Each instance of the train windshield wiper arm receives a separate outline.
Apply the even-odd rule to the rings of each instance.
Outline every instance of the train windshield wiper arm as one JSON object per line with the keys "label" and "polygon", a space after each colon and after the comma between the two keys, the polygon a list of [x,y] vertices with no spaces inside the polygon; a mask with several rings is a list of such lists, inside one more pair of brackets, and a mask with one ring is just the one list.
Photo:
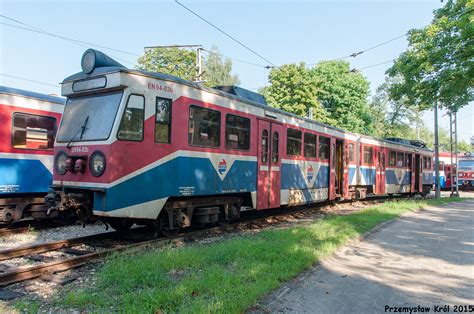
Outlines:
{"label": "train windshield wiper arm", "polygon": [[71,138],[66,146],[68,148],[72,147],[71,146],[72,141],[76,138],[76,136],[80,131],[80,139],[82,139],[84,133],[89,120],[89,114],[85,119],[82,125],[77,131]]}

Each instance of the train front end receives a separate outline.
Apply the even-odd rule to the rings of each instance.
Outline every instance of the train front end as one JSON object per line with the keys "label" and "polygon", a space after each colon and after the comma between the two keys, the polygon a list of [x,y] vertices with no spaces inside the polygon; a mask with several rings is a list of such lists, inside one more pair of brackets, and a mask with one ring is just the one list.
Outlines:
{"label": "train front end", "polygon": [[462,190],[472,190],[474,187],[474,157],[470,154],[466,154],[466,155],[459,158],[458,162],[459,166],[458,171],[458,183]]}
{"label": "train front end", "polygon": [[[143,121],[132,121],[121,117],[127,114],[124,110],[124,104],[134,100],[127,81],[128,77],[123,71],[124,67],[100,52],[90,49],[84,53],[81,64],[83,71],[69,77],[62,82],[62,95],[67,97],[65,108],[56,139],[54,151],[54,172],[52,189],[46,198],[47,203],[53,208],[63,211],[74,211],[84,221],[93,216],[95,211],[107,213],[114,205],[108,196],[110,186],[120,180],[123,168],[130,162],[121,157],[128,148],[117,143],[119,125],[125,122],[129,124],[142,125]],[[121,132],[129,132],[128,137],[133,136],[133,127]],[[141,105],[138,98],[137,107]],[[134,110],[132,106],[126,109]]]}

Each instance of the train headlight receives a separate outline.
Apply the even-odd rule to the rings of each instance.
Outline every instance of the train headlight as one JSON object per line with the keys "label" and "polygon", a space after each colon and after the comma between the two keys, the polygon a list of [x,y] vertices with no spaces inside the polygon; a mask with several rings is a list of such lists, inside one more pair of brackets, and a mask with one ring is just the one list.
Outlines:
{"label": "train headlight", "polygon": [[463,177],[463,173],[459,173],[458,175],[459,177]]}
{"label": "train headlight", "polygon": [[97,151],[92,154],[89,163],[90,170],[93,176],[97,177],[102,175],[104,173],[106,166],[106,159],[103,153]]}
{"label": "train headlight", "polygon": [[89,49],[82,55],[81,65],[83,72],[88,74],[92,72],[94,70],[96,62],[96,55],[94,50],[93,49]]}
{"label": "train headlight", "polygon": [[64,175],[66,172],[67,171],[66,166],[66,161],[68,158],[66,154],[66,153],[61,151],[56,155],[55,162],[55,169],[60,175]]}

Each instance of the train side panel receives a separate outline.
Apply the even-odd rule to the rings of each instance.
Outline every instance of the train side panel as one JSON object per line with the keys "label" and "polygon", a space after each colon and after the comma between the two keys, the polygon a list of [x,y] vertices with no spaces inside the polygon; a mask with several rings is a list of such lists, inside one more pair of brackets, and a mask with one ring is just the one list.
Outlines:
{"label": "train side panel", "polygon": [[0,174],[0,195],[10,195],[34,193],[46,193],[51,185],[53,169],[53,150],[54,134],[58,126],[62,110],[62,104],[23,96],[18,94],[11,94],[12,90],[18,93],[23,91],[4,88],[0,88]]}

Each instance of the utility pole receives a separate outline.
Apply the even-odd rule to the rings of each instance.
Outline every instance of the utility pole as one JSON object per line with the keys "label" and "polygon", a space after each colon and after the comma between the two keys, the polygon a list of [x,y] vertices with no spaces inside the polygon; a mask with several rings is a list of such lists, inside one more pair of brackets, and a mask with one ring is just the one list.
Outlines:
{"label": "utility pole", "polygon": [[196,50],[196,77],[195,81],[198,82],[202,82],[201,77],[203,73],[202,70],[202,52],[203,48],[202,47],[198,47]]}
{"label": "utility pole", "polygon": [[145,51],[147,49],[157,49],[178,48],[196,48],[196,73],[195,82],[202,82],[201,77],[203,73],[202,70],[202,51],[204,50],[201,45],[159,45],[157,46],[150,46],[144,47]]}
{"label": "utility pole", "polygon": [[435,99],[434,108],[434,138],[435,160],[435,198],[440,198],[441,194],[440,193],[440,186],[439,165],[439,151],[438,130],[438,104],[437,99]]}
{"label": "utility pole", "polygon": [[457,129],[457,111],[455,111],[454,114],[454,127],[455,137],[454,135],[455,143],[455,148],[454,146],[455,154],[456,180],[455,189],[456,191],[454,195],[455,197],[459,197],[459,193],[458,176],[458,157],[457,140],[458,136],[456,135],[458,134]]}
{"label": "utility pole", "polygon": [[457,139],[457,112],[449,111],[450,123],[450,143],[451,161],[451,165],[455,167],[455,171],[454,175],[452,170],[450,176],[451,178],[451,192],[450,197],[459,197],[459,187],[457,181],[458,169],[458,162]]}

